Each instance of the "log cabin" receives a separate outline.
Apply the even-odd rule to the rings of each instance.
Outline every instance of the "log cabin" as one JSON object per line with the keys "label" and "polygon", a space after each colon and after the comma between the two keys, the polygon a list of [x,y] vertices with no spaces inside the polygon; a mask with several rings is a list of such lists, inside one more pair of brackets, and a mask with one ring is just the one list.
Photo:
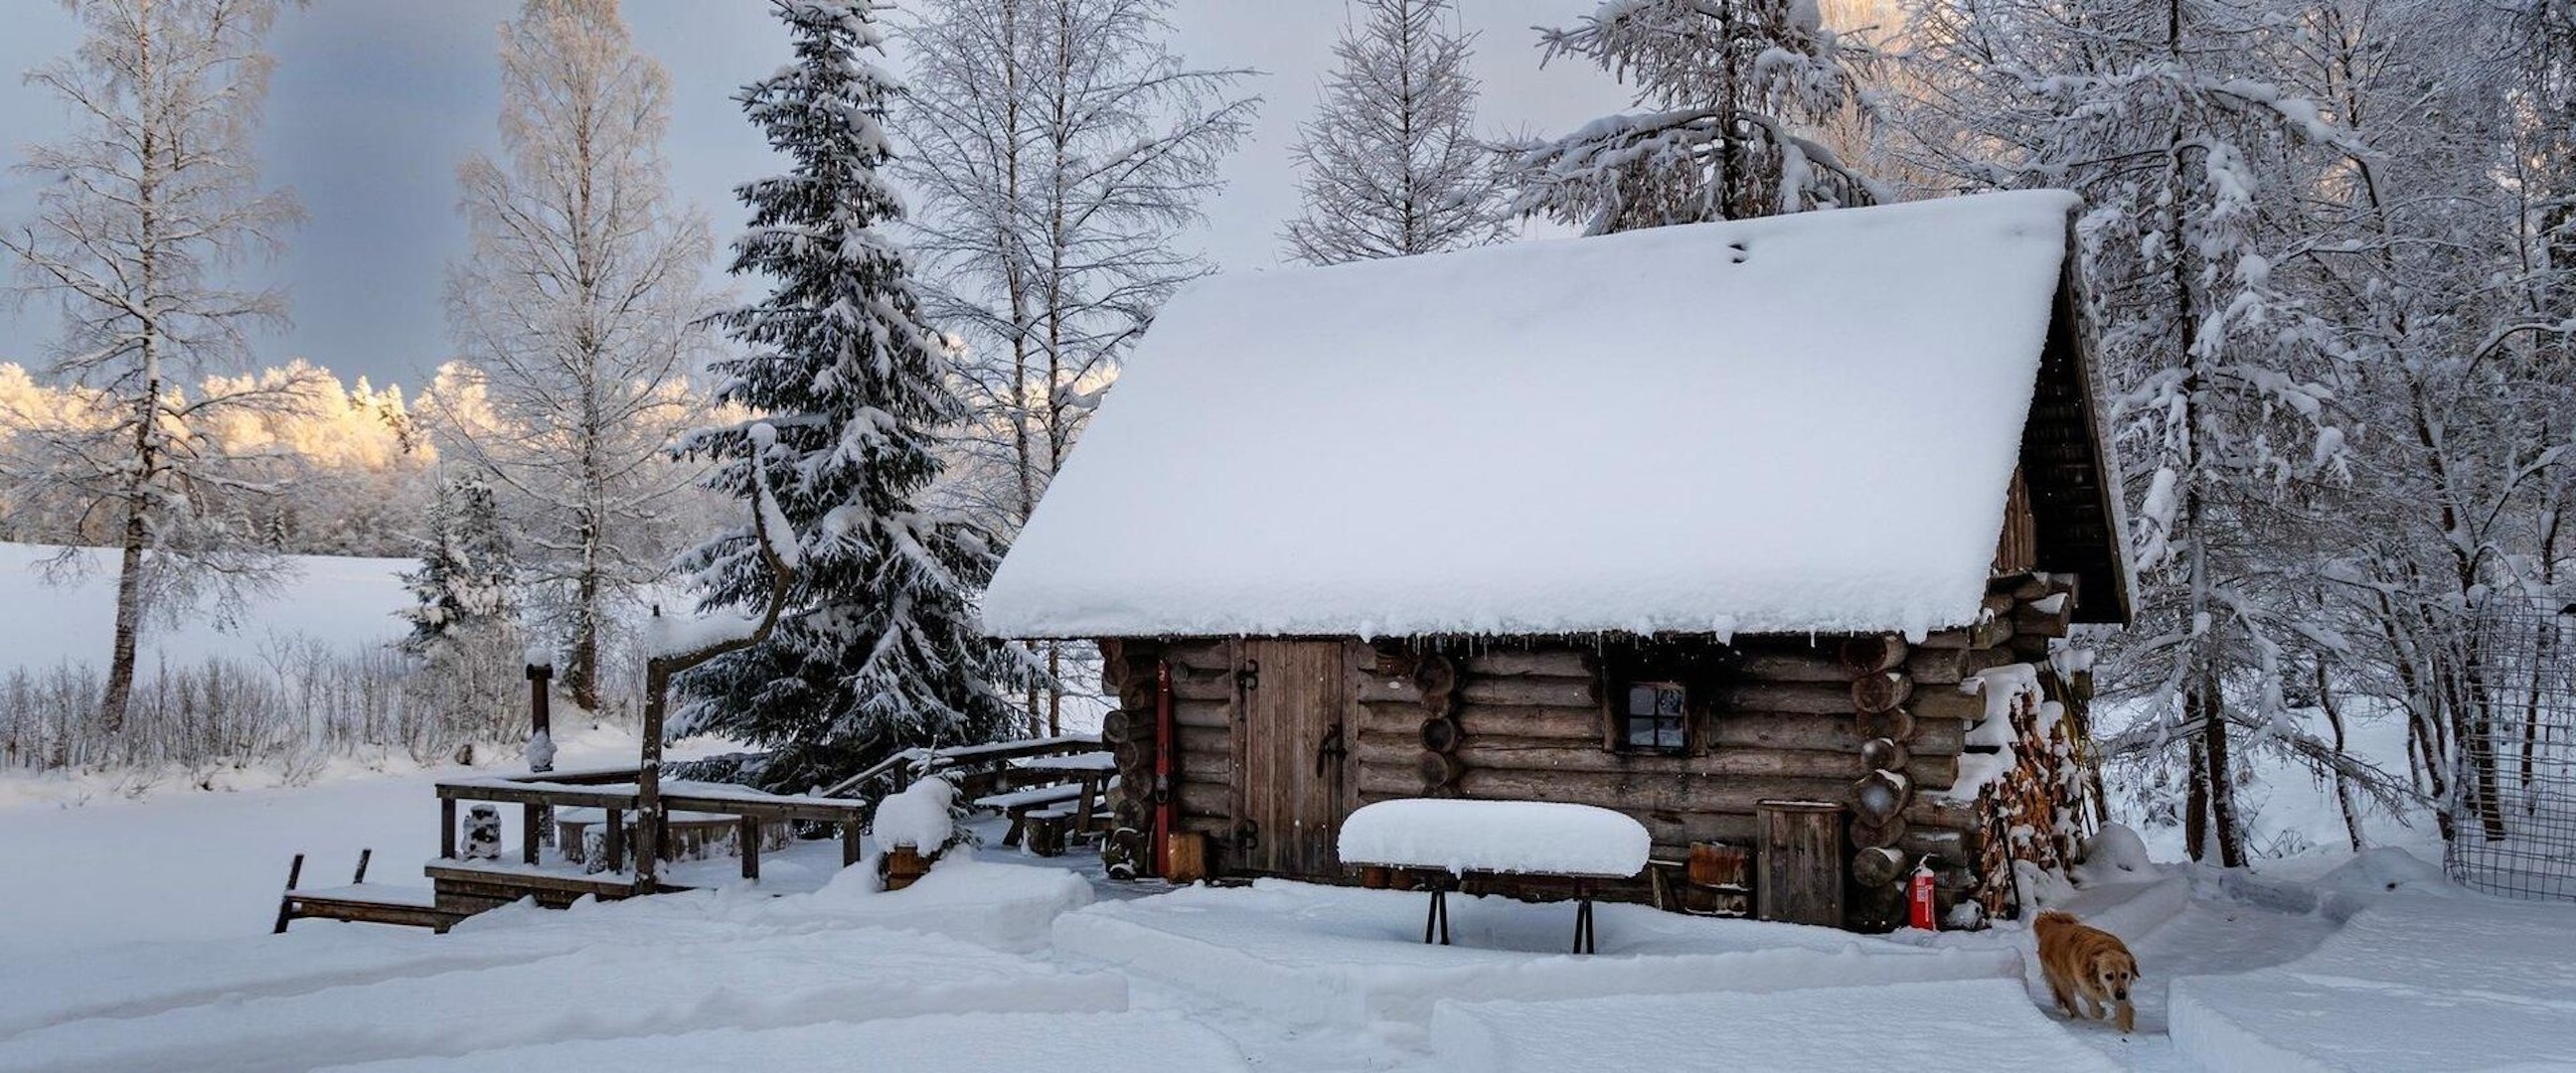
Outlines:
{"label": "log cabin", "polygon": [[1943,915],[2014,912],[2020,867],[2066,864],[2085,821],[2088,676],[2059,650],[2076,626],[2126,624],[2133,601],[2114,462],[2093,373],[2067,193],[2027,191],[1546,241],[1330,267],[1232,273],[1195,283],[1169,302],[998,571],[981,610],[996,637],[1097,641],[1116,706],[1103,728],[1122,764],[1119,853],[1147,872],[1174,867],[1164,847],[1186,837],[1186,869],[1334,883],[1372,881],[1335,860],[1337,821],[1365,802],[1415,796],[1567,801],[1616,808],[1647,824],[1662,863],[1626,894],[1643,901],[1861,928],[1891,927],[1917,865],[1934,869]]}

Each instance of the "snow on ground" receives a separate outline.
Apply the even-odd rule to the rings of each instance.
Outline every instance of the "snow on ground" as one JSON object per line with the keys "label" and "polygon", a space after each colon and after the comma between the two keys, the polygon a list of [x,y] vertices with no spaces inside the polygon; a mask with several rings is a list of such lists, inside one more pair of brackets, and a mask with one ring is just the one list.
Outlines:
{"label": "snow on ground", "polygon": [[[1583,1069],[1657,1070],[1707,1068],[1710,1063],[1751,1068],[1793,1068],[1810,1073],[1878,1073],[1900,1064],[1895,1055],[1921,1055],[1946,1068],[1995,1073],[2089,1073],[2121,1067],[2069,1038],[2035,1010],[2023,1006],[2018,989],[2008,980],[1975,980],[1809,989],[1776,993],[1595,998],[1552,1002],[1442,1003],[1433,1019],[1430,1038],[1444,1070],[1454,1073],[1551,1073]],[[1781,1032],[1788,1025],[1806,1026],[1808,1031]]]}
{"label": "snow on ground", "polygon": [[830,1023],[764,1031],[727,1028],[678,1034],[542,1045],[477,1052],[454,1059],[417,1059],[330,1068],[330,1073],[461,1073],[501,1069],[561,1071],[664,1069],[814,1070],[852,1068],[892,1071],[952,1069],[985,1072],[1029,1070],[1047,1073],[1230,1073],[1251,1068],[1224,1037],[1170,1013],[1116,1013],[1101,1014],[1011,1013],[988,1015],[933,1015],[891,1020]]}
{"label": "snow on ground", "polygon": [[2396,885],[2377,904],[2361,909],[2305,956],[2257,971],[2191,977],[2175,983],[2170,1026],[2175,1049],[2187,1059],[2209,1070],[2472,1070],[2566,1068],[2576,1051],[2576,906],[2559,903],[2522,903],[2469,895],[2428,878],[2388,878],[2381,872],[2369,878]]}
{"label": "snow on ground", "polygon": [[1533,999],[1706,990],[1764,990],[1871,982],[1991,977],[2018,972],[2018,958],[2003,951],[1930,951],[1830,929],[1745,921],[1711,922],[1631,905],[1600,905],[1595,919],[1599,956],[1569,955],[1576,907],[1570,902],[1534,905],[1501,898],[1450,896],[1453,946],[1421,943],[1428,895],[1261,880],[1243,889],[1190,888],[1143,900],[1100,903],[1055,920],[1055,949],[1068,956],[1117,966],[1299,1024],[1424,1021],[1442,999]]}
{"label": "snow on ground", "polygon": [[[1077,971],[931,931],[897,931],[868,922],[874,903],[936,904],[941,894],[883,893],[848,884],[800,899],[771,899],[711,892],[548,915],[529,910],[474,922],[445,938],[417,933],[387,947],[371,972],[309,967],[264,949],[284,942],[254,939],[197,945],[185,961],[164,961],[165,973],[184,978],[218,966],[234,972],[224,984],[122,1006],[88,1007],[0,1038],[0,1070],[291,1069],[410,1057],[450,1057],[499,1048],[725,1029],[759,1030],[934,1014],[1114,1012],[1127,1008],[1126,979],[1114,974]],[[986,869],[985,886],[1018,890],[1043,907],[1062,907],[1064,875],[1053,870],[1019,868],[1029,883]],[[46,1002],[41,981],[16,977],[0,979],[19,1001]],[[326,951],[340,933],[365,926],[320,924],[310,928]]]}
{"label": "snow on ground", "polygon": [[[417,568],[417,560],[308,556],[290,556],[294,574],[273,593],[250,600],[230,622],[203,610],[175,624],[156,623],[146,631],[140,659],[147,667],[160,660],[182,665],[217,656],[255,661],[263,650],[307,639],[323,642],[334,650],[391,642],[409,628],[395,614],[410,603],[396,573]],[[82,567],[77,578],[64,585],[48,584],[41,567],[63,550],[56,546],[0,543],[0,608],[21,609],[0,616],[0,653],[7,653],[7,664],[39,670],[65,662],[103,663],[113,637],[115,561],[109,552],[88,548],[75,553]]]}
{"label": "snow on ground", "polygon": [[[437,778],[475,773],[466,769],[411,769],[395,775],[345,763],[305,787],[196,793],[177,786],[137,801],[105,792],[117,777],[72,777],[56,774],[0,778],[0,841],[12,863],[0,870],[0,942],[0,961],[45,948],[91,949],[106,944],[212,938],[252,933],[271,922],[292,855],[307,853],[305,887],[345,883],[362,847],[375,850],[369,880],[422,884],[419,864],[437,852],[437,814],[432,784]],[[630,730],[600,726],[561,733],[564,768],[635,762],[638,741]],[[677,757],[722,748],[710,742],[672,750]]]}
{"label": "snow on ground", "polygon": [[[2137,1034],[2060,1017],[2047,1004],[2024,927],[1872,938],[1819,929],[1600,907],[1600,956],[1569,957],[1574,907],[1453,896],[1453,947],[1420,944],[1425,895],[1268,882],[1228,889],[1102,884],[1094,857],[1032,858],[989,845],[946,860],[907,891],[882,893],[864,865],[804,895],[716,889],[557,912],[515,906],[469,920],[450,935],[317,921],[265,935],[287,849],[377,846],[379,878],[412,881],[435,833],[426,776],[63,807],[0,808],[0,842],[17,851],[0,890],[0,1070],[816,1068],[846,1062],[927,1073],[1027,1069],[1388,1071],[1598,1067],[1861,1068],[1860,1048],[1882,1066],[1889,1042],[1960,1068],[2303,1069],[2491,1068],[2564,1062],[2576,1044],[2576,906],[2516,904],[2454,890],[2422,859],[2385,849],[2300,878],[2115,859],[2059,904],[2125,937],[2142,961]],[[342,858],[319,854],[307,873],[335,883]],[[1873,1032],[1847,1031],[1863,1009]]]}

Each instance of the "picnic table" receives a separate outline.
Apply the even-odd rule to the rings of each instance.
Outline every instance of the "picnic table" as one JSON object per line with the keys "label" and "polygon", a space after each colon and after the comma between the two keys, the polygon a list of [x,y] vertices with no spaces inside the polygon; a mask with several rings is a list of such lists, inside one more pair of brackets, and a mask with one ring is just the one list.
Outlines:
{"label": "picnic table", "polygon": [[1629,879],[1645,870],[1652,839],[1641,823],[1619,812],[1593,806],[1547,802],[1452,799],[1404,799],[1371,803],[1351,813],[1343,823],[1338,842],[1339,857],[1346,865],[1373,866],[1428,873],[1432,879],[1423,942],[1450,945],[1447,895],[1469,872],[1571,879],[1578,907],[1573,953],[1597,953],[1593,884],[1599,881]]}
{"label": "picnic table", "polygon": [[1087,834],[1093,829],[1095,815],[1108,790],[1117,784],[1115,757],[1106,751],[1028,757],[1018,760],[1008,769],[1012,782],[1040,784],[975,798],[975,806],[1004,812],[1011,822],[1002,842],[1006,846],[1020,845],[1025,837],[1034,852],[1049,856],[1062,851],[1064,827],[1069,822],[1075,832]]}

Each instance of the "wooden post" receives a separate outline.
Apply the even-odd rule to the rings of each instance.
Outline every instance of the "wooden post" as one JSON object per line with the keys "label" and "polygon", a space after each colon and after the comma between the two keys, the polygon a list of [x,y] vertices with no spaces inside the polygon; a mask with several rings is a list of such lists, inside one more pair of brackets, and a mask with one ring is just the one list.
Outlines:
{"label": "wooden post", "polygon": [[1765,800],[1756,803],[1762,842],[1757,861],[1756,911],[1760,919],[1838,927],[1844,924],[1845,855],[1842,849],[1843,806],[1837,803],[1813,801]]}
{"label": "wooden post", "polygon": [[[530,685],[531,741],[541,736],[551,743],[549,681],[553,672],[551,664],[529,663],[525,672]],[[544,773],[553,770],[551,747],[532,751],[530,769],[532,773]]]}
{"label": "wooden post", "polygon": [[[638,779],[638,809],[640,815],[637,834],[635,888],[638,893],[649,894],[654,890],[660,853],[661,771],[667,687],[672,672],[668,661],[659,656],[648,659],[646,669],[647,685]],[[659,606],[653,609],[658,619]]]}
{"label": "wooden post", "polygon": [[364,883],[371,857],[371,848],[362,848],[353,877],[352,885],[360,885]]}
{"label": "wooden post", "polygon": [[605,871],[613,873],[621,869],[626,848],[624,809],[608,808],[604,810],[604,833]]}
{"label": "wooden post", "polygon": [[272,934],[282,934],[286,932],[291,918],[292,892],[297,888],[305,856],[299,853],[294,855],[290,867],[290,871],[280,903]]}
{"label": "wooden post", "polygon": [[759,876],[759,862],[762,832],[760,822],[756,817],[745,815],[738,819],[737,834],[737,848],[741,863],[741,876],[747,880],[757,880]]}
{"label": "wooden post", "polygon": [[[651,656],[646,663],[646,687],[638,779],[638,838],[635,889],[640,895],[654,892],[666,814],[661,795],[661,769],[669,683],[674,675],[725,654],[758,645],[770,636],[785,605],[792,581],[792,569],[776,549],[779,541],[794,541],[794,533],[771,533],[768,523],[772,510],[753,510],[754,534],[770,572],[770,589],[760,621],[749,635],[722,640],[688,652]],[[757,496],[770,496],[767,474],[755,458],[752,468]],[[658,605],[653,610],[657,619],[660,613]]]}
{"label": "wooden post", "polygon": [[854,817],[842,822],[842,847],[843,867],[847,868],[858,863],[862,855],[862,827],[858,820]]}
{"label": "wooden post", "polygon": [[455,797],[442,796],[440,800],[441,823],[440,844],[440,859],[453,860],[456,856],[456,809],[457,805]]}

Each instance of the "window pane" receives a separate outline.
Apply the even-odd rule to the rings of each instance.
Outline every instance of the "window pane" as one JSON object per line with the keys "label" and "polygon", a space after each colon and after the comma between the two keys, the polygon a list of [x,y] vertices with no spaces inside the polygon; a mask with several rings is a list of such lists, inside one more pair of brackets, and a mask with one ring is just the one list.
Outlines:
{"label": "window pane", "polygon": [[1678,749],[1686,747],[1684,725],[1679,721],[1659,721],[1657,725],[1657,739],[1655,743],[1659,748]]}
{"label": "window pane", "polygon": [[1652,747],[1656,745],[1657,730],[1654,720],[1647,718],[1642,719],[1633,717],[1626,720],[1626,740],[1628,745],[1642,747]]}
{"label": "window pane", "polygon": [[1659,689],[1652,685],[1634,685],[1629,688],[1626,712],[1631,715],[1652,715],[1657,711]]}
{"label": "window pane", "polygon": [[1657,691],[1656,714],[1660,716],[1679,717],[1684,713],[1684,691],[1678,688],[1664,688]]}

